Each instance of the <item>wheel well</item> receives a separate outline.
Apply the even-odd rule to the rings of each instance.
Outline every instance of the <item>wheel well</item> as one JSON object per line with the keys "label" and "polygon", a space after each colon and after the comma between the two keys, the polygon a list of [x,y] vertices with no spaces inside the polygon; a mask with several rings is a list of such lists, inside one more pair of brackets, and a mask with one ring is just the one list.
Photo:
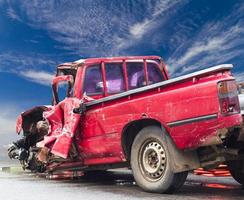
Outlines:
{"label": "wheel well", "polygon": [[135,121],[131,122],[128,124],[126,126],[123,130],[122,133],[122,145],[126,159],[129,160],[130,160],[130,158],[131,148],[134,140],[137,134],[144,128],[148,126],[150,126],[154,125],[160,127],[161,127],[161,123],[158,121],[154,119],[142,119]]}

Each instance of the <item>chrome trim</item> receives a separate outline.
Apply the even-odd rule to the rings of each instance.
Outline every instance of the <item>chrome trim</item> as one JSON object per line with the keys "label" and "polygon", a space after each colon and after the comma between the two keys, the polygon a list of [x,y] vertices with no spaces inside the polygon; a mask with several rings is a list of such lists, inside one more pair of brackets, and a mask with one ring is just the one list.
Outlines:
{"label": "chrome trim", "polygon": [[186,119],[173,122],[168,123],[167,125],[170,127],[178,126],[191,123],[202,121],[208,120],[215,119],[217,118],[217,114],[212,114],[210,115],[206,115],[198,117]]}

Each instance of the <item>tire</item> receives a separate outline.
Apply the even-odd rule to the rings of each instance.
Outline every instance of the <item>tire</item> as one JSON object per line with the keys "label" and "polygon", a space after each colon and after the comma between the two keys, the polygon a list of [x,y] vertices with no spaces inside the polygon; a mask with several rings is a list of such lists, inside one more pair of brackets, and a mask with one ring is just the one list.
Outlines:
{"label": "tire", "polygon": [[227,164],[229,168],[231,174],[234,179],[241,184],[244,185],[244,171],[243,173],[244,167],[244,160],[236,160],[232,161],[229,161]]}
{"label": "tire", "polygon": [[172,193],[176,191],[181,188],[185,181],[187,177],[188,172],[173,173],[170,162],[169,149],[167,148],[166,139],[164,135],[164,131],[160,128],[156,126],[150,126],[144,128],[139,132],[134,141],[132,145],[131,156],[131,165],[134,177],[138,185],[144,190],[148,192],[159,193]]}

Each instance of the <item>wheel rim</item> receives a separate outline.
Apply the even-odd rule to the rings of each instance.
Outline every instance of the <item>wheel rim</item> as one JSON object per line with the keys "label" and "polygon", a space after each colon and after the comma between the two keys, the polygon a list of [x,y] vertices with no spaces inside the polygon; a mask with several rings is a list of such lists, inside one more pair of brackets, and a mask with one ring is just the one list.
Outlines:
{"label": "wheel rim", "polygon": [[166,167],[167,162],[166,157],[165,151],[161,143],[155,140],[152,140],[145,142],[141,149],[139,153],[139,165],[142,172],[142,173],[147,180],[152,181],[156,181],[160,179],[164,174]]}

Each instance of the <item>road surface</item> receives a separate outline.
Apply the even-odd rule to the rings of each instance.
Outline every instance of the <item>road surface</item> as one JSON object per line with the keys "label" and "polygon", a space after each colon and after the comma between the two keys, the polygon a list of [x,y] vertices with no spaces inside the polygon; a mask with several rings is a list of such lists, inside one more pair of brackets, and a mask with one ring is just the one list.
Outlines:
{"label": "road surface", "polygon": [[124,200],[122,199],[135,200],[139,199],[141,200],[164,199],[166,200],[171,199],[177,200],[178,199],[184,200],[202,199],[200,200],[209,199],[219,200],[224,199],[244,199],[244,189],[230,177],[220,178],[211,178],[189,174],[186,182],[180,191],[176,194],[169,195],[161,194],[154,194],[143,192],[135,183],[130,171],[126,170],[120,170],[110,171],[103,174],[102,175],[90,176],[86,178],[73,179],[49,179],[26,172],[11,172],[7,171],[0,171],[0,199],[3,200],[46,200],[44,199],[53,200],[78,200],[76,199],[85,200]]}

